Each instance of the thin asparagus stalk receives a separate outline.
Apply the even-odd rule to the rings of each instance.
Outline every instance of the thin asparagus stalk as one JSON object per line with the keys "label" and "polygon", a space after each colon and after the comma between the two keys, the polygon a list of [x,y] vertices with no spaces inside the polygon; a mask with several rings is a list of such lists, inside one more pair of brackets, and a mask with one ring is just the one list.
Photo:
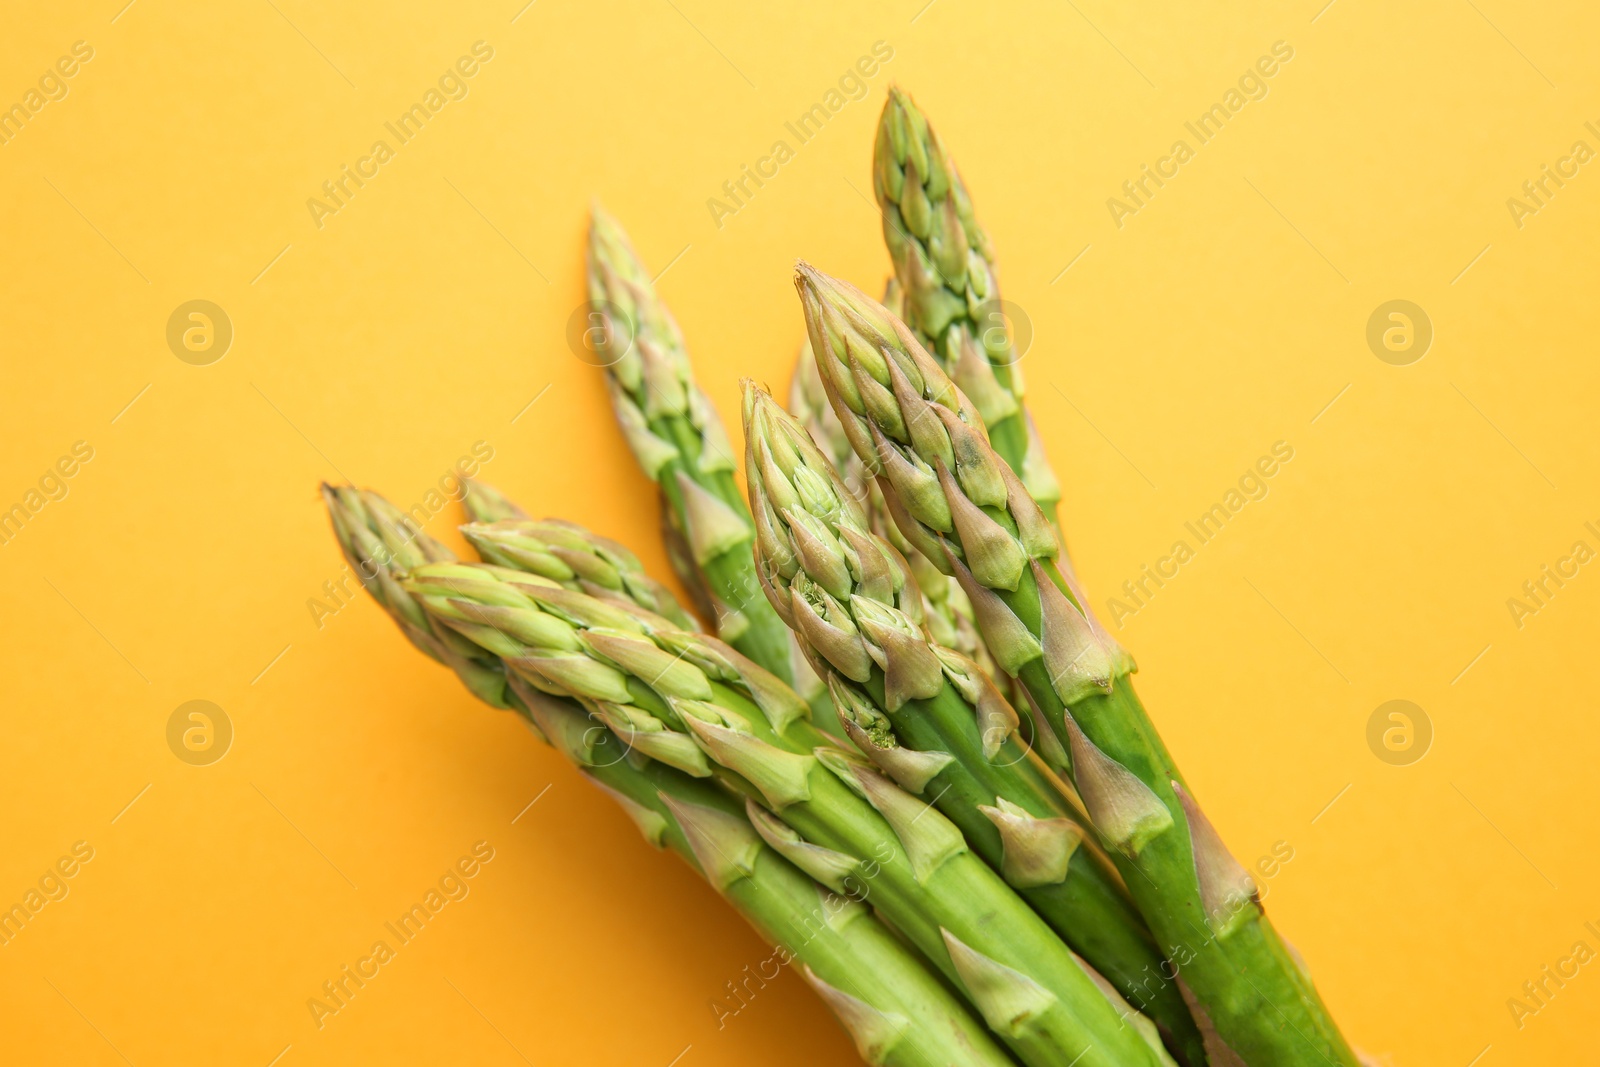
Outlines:
{"label": "thin asparagus stalk", "polygon": [[749,513],[734,477],[735,455],[712,404],[695,382],[679,327],[656,293],[649,275],[618,224],[596,206],[590,230],[588,284],[597,353],[606,365],[606,381],[617,420],[642,470],[659,485],[678,551],[668,552],[685,585],[702,593],[714,609],[717,634],[751,659],[791,683],[796,681],[794,648],[786,629],[764,601],[755,580],[750,544],[753,533]]}
{"label": "thin asparagus stalk", "polygon": [[904,297],[904,311],[893,309],[977,407],[996,451],[1010,464],[1053,523],[1062,492],[1025,408],[1022,370],[1001,299],[991,240],[976,219],[966,187],[942,141],[907,93],[892,86],[880,119],[874,153],[874,189],[882,214],[884,235]]}
{"label": "thin asparagus stalk", "polygon": [[782,411],[770,396],[747,380],[744,389],[745,472],[757,529],[757,569],[775,609],[793,627],[831,691],[847,732],[861,750],[905,789],[925,796],[960,828],[972,848],[1003,875],[1066,942],[1162,1030],[1168,1048],[1182,1063],[1204,1065],[1203,1042],[1178,988],[1164,972],[1164,960],[1105,853],[1089,841],[1070,807],[1015,740],[1016,713],[969,659],[940,648],[923,626],[924,600],[909,566],[890,544],[869,531],[865,513],[830,461],[798,420]]}
{"label": "thin asparagus stalk", "polygon": [[[781,947],[783,962],[796,964],[852,1036],[865,1062],[886,1067],[1006,1067],[1015,1063],[922,961],[858,902],[824,888],[765,843],[751,825],[738,799],[712,784],[631,752],[578,701],[538,691],[480,648],[477,663],[503,680],[501,707],[509,707],[622,806],[652,845],[671,849],[705,877],[766,940]],[[446,564],[453,558],[449,551],[418,530],[375,494],[324,486],[324,495],[342,551],[404,632],[426,634],[423,651],[454,645],[455,631],[436,625],[400,587],[421,555]],[[521,513],[496,494],[478,497],[475,515]],[[480,679],[463,676],[476,694]]]}
{"label": "thin asparagus stalk", "polygon": [[1069,754],[1071,778],[1160,946],[1177,969],[1203,1032],[1212,1027],[1220,1044],[1212,1061],[1233,1054],[1250,1064],[1355,1066],[1356,1060],[1308,979],[1267,920],[1249,874],[1229,853],[1188,790],[1131,687],[1131,661],[1105,632],[1055,561],[1061,550],[1053,528],[1015,474],[990,445],[976,409],[901,322],[854,288],[802,265],[797,280],[812,341],[836,413],[865,465],[877,474],[890,509],[905,536],[958,579],[972,601],[986,642],[1003,670],[1021,679],[1039,714]]}
{"label": "thin asparagus stalk", "polygon": [[808,705],[780,680],[714,637],[675,630],[659,616],[568,590],[543,578],[487,565],[432,563],[414,569],[402,585],[433,618],[484,647],[536,689],[582,699],[631,748],[696,777],[714,777],[747,797],[747,814],[765,841],[831,889],[858,891],[955,983],[1017,1056],[1033,1067],[1077,1062],[1086,1067],[1171,1064],[1158,1041],[1124,1019],[1132,1010],[1113,1001],[1024,901],[970,850],[956,826],[810,726]]}

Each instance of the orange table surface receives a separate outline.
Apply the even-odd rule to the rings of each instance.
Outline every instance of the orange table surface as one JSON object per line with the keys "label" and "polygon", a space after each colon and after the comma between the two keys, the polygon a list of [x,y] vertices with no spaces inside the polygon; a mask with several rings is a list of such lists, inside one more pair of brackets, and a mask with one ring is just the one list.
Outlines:
{"label": "orange table surface", "polygon": [[[1068,542],[1097,608],[1140,660],[1139,689],[1208,812],[1241,860],[1260,867],[1270,914],[1303,954],[1350,1040],[1389,1067],[1508,1067],[1591,1062],[1600,1003],[1600,857],[1593,846],[1600,529],[1596,273],[1600,224],[1600,14],[1591,5],[1345,0],[1184,5],[1044,4],[501,0],[445,5],[108,0],[13,9],[0,53],[0,270],[6,386],[0,399],[0,580],[5,584],[0,907],[22,907],[0,944],[5,1061],[104,1064],[572,1063],[696,1067],[854,1061],[854,1048],[795,974],[785,972],[739,1006],[727,989],[768,951],[716,896],[509,716],[479,706],[344,581],[316,484],[348,479],[434,513],[428,530],[458,546],[458,507],[428,497],[462,456],[535,514],[563,516],[625,541],[664,578],[654,495],[613,428],[601,378],[567,343],[582,302],[585,215],[596,197],[628,228],[685,330],[698,374],[736,439],[740,376],[785,388],[803,328],[790,274],[797,257],[875,290],[889,271],[870,185],[872,132],[889,83],[911,90],[959,161],[1026,329],[1028,398],[1062,481]],[[309,1006],[371,951],[384,940],[391,955],[335,1013]],[[180,758],[189,701],[208,701],[222,759]],[[404,942],[387,927],[434,891],[443,906]]]}

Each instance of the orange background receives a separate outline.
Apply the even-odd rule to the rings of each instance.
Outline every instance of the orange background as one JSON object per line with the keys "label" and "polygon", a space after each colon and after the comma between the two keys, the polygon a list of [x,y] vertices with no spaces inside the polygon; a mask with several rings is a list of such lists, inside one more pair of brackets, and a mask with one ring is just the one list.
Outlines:
{"label": "orange background", "polygon": [[[1600,181],[1591,162],[1518,228],[1505,203],[1600,121],[1595,11],[1577,3],[1233,3],[1146,9],[1093,0],[1064,5],[733,3],[354,5],[104,0],[13,11],[0,46],[0,103],[19,99],[79,39],[95,54],[0,153],[6,365],[0,507],[17,503],[77,440],[95,454],[0,552],[6,595],[0,904],[18,900],[78,840],[95,856],[0,954],[8,1061],[96,1063],[584,1062],[631,1065],[850,1062],[851,1046],[789,973],[718,1030],[708,1002],[766,950],[680,862],[649,851],[623,816],[506,715],[483,710],[362,599],[315,624],[307,604],[341,569],[315,487],[345,476],[412,504],[477,440],[494,447],[482,474],[530,507],[626,540],[661,575],[654,497],[612,429],[599,375],[566,348],[565,325],[579,303],[586,204],[597,195],[631,231],[685,329],[702,381],[731,425],[741,374],[784,387],[803,330],[788,275],[796,256],[874,289],[888,270],[869,189],[872,128],[890,79],[913,91],[958,158],[999,254],[1007,296],[1031,318],[1030,401],[1062,479],[1071,549],[1098,604],[1155,560],[1278,439],[1295,458],[1119,632],[1142,663],[1141,691],[1215,822],[1246,864],[1285,841],[1295,855],[1267,884],[1273,918],[1304,953],[1350,1038],[1388,1064],[1502,1067],[1586,1061],[1600,983],[1586,968],[1518,1030],[1505,1003],[1600,921],[1600,863],[1592,846],[1598,575],[1590,563],[1519,629],[1505,602],[1599,523],[1594,288]],[[495,849],[470,888],[319,1031],[305,1003],[480,840]],[[479,39],[494,58],[320,230],[305,205]],[[705,203],[881,39],[895,58],[719,229]],[[1120,230],[1105,205],[1280,39],[1295,57]],[[1425,308],[1436,336],[1420,362],[1391,367],[1366,347],[1368,315],[1396,297]],[[192,298],[225,308],[236,334],[224,359],[194,367],[167,349],[167,317]],[[236,735],[220,763],[191,767],[167,748],[168,717],[195,698],[224,708]],[[1393,767],[1367,747],[1368,717],[1391,698],[1419,704],[1435,734],[1422,761]]]}

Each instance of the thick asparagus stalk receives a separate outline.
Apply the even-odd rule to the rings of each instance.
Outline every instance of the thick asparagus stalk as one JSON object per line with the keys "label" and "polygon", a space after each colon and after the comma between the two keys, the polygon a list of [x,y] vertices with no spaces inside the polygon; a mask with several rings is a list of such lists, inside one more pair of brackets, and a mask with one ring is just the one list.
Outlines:
{"label": "thick asparagus stalk", "polygon": [[797,282],[814,348],[836,413],[865,465],[877,474],[892,512],[905,537],[956,576],[972,600],[985,640],[1003,670],[1021,679],[1038,711],[1070,755],[1070,773],[1094,823],[1165,954],[1178,969],[1203,1031],[1209,1027],[1244,1063],[1281,1065],[1357,1063],[1313,987],[1265,917],[1248,873],[1229,853],[1189,792],[1131,687],[1129,659],[1083,607],[1083,599],[1055,563],[1060,547],[1051,524],[986,438],[979,413],[901,322],[854,288],[802,265]]}
{"label": "thick asparagus stalk", "polygon": [[882,214],[884,235],[904,297],[904,311],[895,310],[978,409],[996,451],[1018,472],[1025,486],[1053,523],[1061,492],[1023,403],[1024,389],[1020,360],[1000,293],[990,238],[977,222],[967,190],[947,150],[909,95],[892,86],[879,122],[874,154],[874,188]]}
{"label": "thick asparagus stalk", "polygon": [[605,364],[607,385],[618,422],[643,472],[657,482],[678,551],[668,552],[686,585],[702,593],[713,606],[717,631],[724,640],[786,681],[796,682],[793,646],[786,629],[761,597],[753,572],[750,516],[734,477],[735,455],[712,404],[695,383],[680,331],[619,225],[597,207],[593,213],[589,245],[588,285],[596,353]]}
{"label": "thick asparagus stalk", "polygon": [[[620,804],[653,845],[672,849],[701,874],[769,941],[781,947],[783,961],[795,963],[853,1037],[864,1060],[889,1067],[1006,1067],[1014,1062],[932,972],[859,902],[825,889],[766,844],[750,824],[739,801],[711,783],[627,751],[579,702],[536,690],[476,645],[479,667],[502,679],[501,707],[509,707]],[[324,486],[324,494],[341,548],[381,604],[408,635],[425,634],[424,651],[456,644],[454,631],[436,625],[400,587],[410,567],[421,563],[420,555],[447,564],[452,555],[374,494]],[[473,514],[521,514],[508,502],[479,495]],[[481,681],[475,673],[463,679],[478,693]]]}
{"label": "thick asparagus stalk", "polygon": [[908,564],[890,544],[869,531],[864,511],[805,428],[751,382],[744,383],[745,472],[757,529],[758,573],[775,609],[795,630],[830,689],[850,738],[887,774],[910,792],[925,795],[962,830],[972,848],[1002,874],[1069,945],[1162,1029],[1168,1047],[1184,1064],[1205,1064],[1201,1037],[1157,947],[1105,854],[1085,837],[1074,812],[1013,736],[1017,715],[970,660],[941,648],[923,627],[924,602]]}
{"label": "thick asparagus stalk", "polygon": [[714,637],[676,630],[660,616],[567,590],[543,578],[487,565],[433,563],[414,569],[403,585],[435,620],[479,644],[538,690],[579,698],[634,750],[696,777],[714,777],[747,797],[747,812],[765,841],[829,888],[860,893],[963,990],[996,1033],[1029,1065],[1104,1067],[1169,1063],[1157,1040],[1123,1018],[1132,1010],[1112,1000],[1023,900],[971,851],[954,825],[811,727],[806,703],[780,680]]}

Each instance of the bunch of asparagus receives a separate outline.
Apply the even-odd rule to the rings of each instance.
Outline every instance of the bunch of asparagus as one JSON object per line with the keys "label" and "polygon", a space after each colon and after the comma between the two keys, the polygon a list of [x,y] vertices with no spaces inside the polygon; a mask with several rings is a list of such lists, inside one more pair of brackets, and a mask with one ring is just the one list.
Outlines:
{"label": "bunch of asparagus", "polygon": [[617,223],[595,211],[587,282],[616,420],[643,470],[660,486],[666,553],[698,612],[688,612],[627,548],[563,520],[536,521],[485,484],[469,485],[463,534],[481,560],[466,563],[371,491],[323,487],[338,543],[370,593],[421,651],[453,670],[480,701],[509,710],[619,802],[651,843],[675,850],[791,961],[841,1020],[869,1064],[1024,1064],[1030,1067],[1358,1065],[1297,958],[1268,922],[1251,883],[1185,785],[1131,685],[1134,662],[1096,620],[1066,559],[1056,512],[1061,493],[1024,404],[1022,374],[1005,325],[992,249],[948,152],[909,97],[892,89],[877,131],[873,178],[895,274],[882,303],[802,263],[796,277],[807,333],[786,409],[754,382],[743,383],[744,487],[739,491],[733,446],[692,373],[682,335]]}

